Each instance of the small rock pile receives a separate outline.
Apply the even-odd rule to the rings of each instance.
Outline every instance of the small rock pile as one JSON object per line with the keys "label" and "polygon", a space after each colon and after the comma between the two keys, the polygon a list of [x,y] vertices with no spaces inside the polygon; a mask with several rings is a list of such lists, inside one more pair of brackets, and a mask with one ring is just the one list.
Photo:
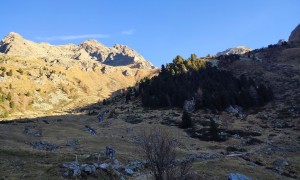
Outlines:
{"label": "small rock pile", "polygon": [[44,141],[38,141],[34,142],[26,142],[26,144],[28,144],[34,148],[35,149],[43,150],[48,151],[52,151],[58,148],[58,146],[57,145],[48,143]]}
{"label": "small rock pile", "polygon": [[124,166],[122,169],[124,174],[127,175],[131,176],[135,175],[139,175],[141,170],[142,170],[144,169],[144,165],[145,163],[139,160],[135,160],[133,161],[129,164]]}
{"label": "small rock pile", "polygon": [[118,160],[114,160],[113,163],[95,163],[89,164],[83,163],[85,164],[79,164],[77,161],[69,163],[65,163],[60,166],[65,169],[65,172],[63,173],[63,177],[80,177],[84,174],[90,175],[96,173],[96,171],[101,170],[105,171],[106,172],[110,171],[111,174],[114,174],[120,177],[120,178],[122,177],[120,172],[116,171],[121,167]]}
{"label": "small rock pile", "polygon": [[60,166],[65,169],[63,175],[63,177],[67,178],[76,177],[82,177],[84,173],[85,174],[90,175],[94,174],[98,171],[103,171],[107,173],[112,174],[119,177],[120,179],[124,179],[123,175],[121,174],[128,176],[138,176],[140,175],[140,171],[144,169],[144,164],[143,162],[139,160],[135,160],[131,162],[127,165],[123,166],[120,163],[117,159],[114,160],[110,162],[112,163],[94,163],[86,164],[88,163],[79,164],[77,161],[69,163],[65,163]]}

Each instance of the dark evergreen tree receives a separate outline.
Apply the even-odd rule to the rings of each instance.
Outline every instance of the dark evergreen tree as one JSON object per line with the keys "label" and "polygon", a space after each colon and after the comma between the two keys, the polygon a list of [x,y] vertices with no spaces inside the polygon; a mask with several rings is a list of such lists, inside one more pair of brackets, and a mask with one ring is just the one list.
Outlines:
{"label": "dark evergreen tree", "polygon": [[210,122],[210,131],[211,139],[215,141],[219,141],[220,139],[218,126],[215,121],[211,119]]}
{"label": "dark evergreen tree", "polygon": [[103,105],[107,105],[106,99],[103,99]]}
{"label": "dark evergreen tree", "polygon": [[192,121],[192,120],[189,113],[185,111],[184,110],[182,117],[182,122],[181,127],[185,129],[185,128],[189,128],[193,126]]}

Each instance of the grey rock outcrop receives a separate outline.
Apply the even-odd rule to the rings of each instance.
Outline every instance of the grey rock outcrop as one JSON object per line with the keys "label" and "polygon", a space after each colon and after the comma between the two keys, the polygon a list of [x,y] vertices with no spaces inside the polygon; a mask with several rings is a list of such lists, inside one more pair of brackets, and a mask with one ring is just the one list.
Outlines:
{"label": "grey rock outcrop", "polygon": [[294,46],[296,47],[300,47],[300,23],[291,33],[289,37],[289,38],[288,42]]}
{"label": "grey rock outcrop", "polygon": [[280,46],[284,44],[285,42],[286,44],[286,40],[282,39],[280,39],[277,43],[277,45],[281,45]]}
{"label": "grey rock outcrop", "polygon": [[5,53],[3,54],[22,56],[40,58],[46,58],[51,60],[58,59],[85,60],[93,60],[101,62],[101,63],[113,66],[128,66],[132,68],[147,69],[152,69],[155,67],[153,65],[134,50],[124,45],[117,44],[112,47],[107,47],[96,40],[89,40],[85,41],[79,45],[71,44],[61,45],[55,46],[48,43],[36,43],[32,41],[27,40],[17,33],[11,31],[0,43],[0,53]]}
{"label": "grey rock outcrop", "polygon": [[220,52],[217,53],[216,56],[226,55],[235,54],[244,54],[250,51],[252,51],[252,49],[248,47],[244,46],[238,46],[236,47],[227,49],[227,50]]}

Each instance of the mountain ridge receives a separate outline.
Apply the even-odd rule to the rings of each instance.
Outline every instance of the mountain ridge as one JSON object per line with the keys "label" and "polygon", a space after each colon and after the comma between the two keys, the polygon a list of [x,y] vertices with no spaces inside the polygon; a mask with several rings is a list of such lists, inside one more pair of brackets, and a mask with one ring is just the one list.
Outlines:
{"label": "mountain ridge", "polygon": [[98,61],[104,64],[115,66],[128,66],[132,68],[145,69],[155,69],[151,62],[147,61],[144,57],[134,50],[129,47],[125,45],[116,44],[112,47],[107,47],[101,43],[96,40],[87,40],[78,45],[73,44],[57,45],[51,45],[50,43],[44,42],[37,43],[24,38],[19,34],[14,32],[10,32],[0,43],[0,52],[9,55],[13,55],[34,57],[38,58],[59,59],[86,60],[93,60]]}

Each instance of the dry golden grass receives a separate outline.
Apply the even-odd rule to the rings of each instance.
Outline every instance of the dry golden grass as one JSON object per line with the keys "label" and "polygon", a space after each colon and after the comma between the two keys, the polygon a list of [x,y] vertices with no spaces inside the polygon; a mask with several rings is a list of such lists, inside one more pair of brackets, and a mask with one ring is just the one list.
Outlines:
{"label": "dry golden grass", "polygon": [[[114,92],[134,85],[143,78],[152,74],[152,70],[135,69],[131,69],[127,67],[113,67],[105,66],[111,70],[104,74],[101,70],[103,66],[97,62],[87,61],[81,61],[61,60],[58,62],[45,61],[40,59],[12,56],[5,56],[1,59],[9,58],[6,60],[0,61],[0,67],[5,67],[7,72],[12,69],[13,75],[11,76],[5,76],[3,81],[0,84],[1,89],[6,95],[9,91],[12,95],[12,100],[16,106],[15,108],[11,108],[8,101],[0,104],[1,109],[0,116],[4,113],[4,109],[10,112],[10,119],[22,117],[35,117],[41,115],[49,115],[54,113],[63,112],[92,103],[94,103],[109,97]],[[127,76],[123,75],[123,70],[131,71],[133,75]],[[17,72],[18,69],[23,69],[23,73]],[[89,64],[83,66],[82,63]],[[33,111],[34,115],[30,115]]]}

